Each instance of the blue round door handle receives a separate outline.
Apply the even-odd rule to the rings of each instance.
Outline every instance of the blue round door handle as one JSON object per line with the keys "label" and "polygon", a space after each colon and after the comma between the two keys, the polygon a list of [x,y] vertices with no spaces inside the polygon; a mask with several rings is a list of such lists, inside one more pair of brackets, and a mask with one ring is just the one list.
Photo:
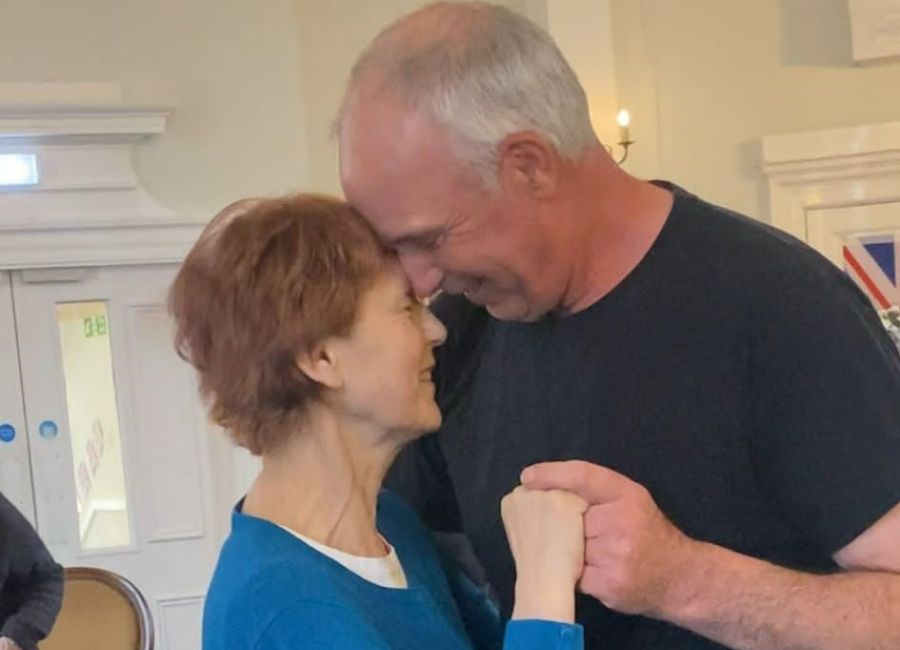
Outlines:
{"label": "blue round door handle", "polygon": [[6,443],[10,443],[14,440],[16,436],[16,432],[15,427],[9,424],[3,423],[5,424],[0,425],[0,442]]}
{"label": "blue round door handle", "polygon": [[41,437],[47,440],[55,439],[59,433],[57,424],[53,421],[49,420],[45,420],[39,424],[39,433]]}

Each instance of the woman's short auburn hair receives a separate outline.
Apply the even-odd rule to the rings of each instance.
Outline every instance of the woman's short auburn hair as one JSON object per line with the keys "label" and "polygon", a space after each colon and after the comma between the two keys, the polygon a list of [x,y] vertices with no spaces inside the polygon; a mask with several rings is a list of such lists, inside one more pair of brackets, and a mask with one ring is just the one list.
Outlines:
{"label": "woman's short auburn hair", "polygon": [[257,455],[273,451],[298,431],[308,405],[319,396],[320,386],[308,378],[296,365],[297,356],[328,337],[348,335],[356,320],[362,296],[373,285],[390,258],[372,229],[356,211],[339,199],[303,194],[279,198],[241,200],[226,207],[210,222],[182,264],[169,293],[169,308],[176,324],[176,350],[198,370],[200,389],[214,422],[226,429],[235,442]]}

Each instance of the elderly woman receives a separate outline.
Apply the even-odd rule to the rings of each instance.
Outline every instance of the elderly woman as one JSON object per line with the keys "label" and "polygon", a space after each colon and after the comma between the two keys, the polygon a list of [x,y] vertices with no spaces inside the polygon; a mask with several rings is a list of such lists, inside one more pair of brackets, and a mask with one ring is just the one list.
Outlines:
{"label": "elderly woman", "polygon": [[441,425],[431,377],[434,348],[444,342],[445,330],[430,312],[414,299],[395,261],[358,214],[340,200],[303,195],[269,200],[246,200],[228,207],[211,222],[183,264],[171,291],[170,307],[177,324],[177,349],[197,370],[212,419],[228,431],[236,443],[262,457],[262,470],[244,499],[233,509],[231,534],[223,546],[205,604],[203,650],[359,649],[581,648],[581,628],[574,624],[574,590],[583,567],[583,501],[563,492],[529,492],[519,487],[503,501],[503,516],[518,572],[517,606],[504,634],[496,611],[480,591],[436,551],[423,524],[401,499],[380,487],[393,458],[406,443]]}

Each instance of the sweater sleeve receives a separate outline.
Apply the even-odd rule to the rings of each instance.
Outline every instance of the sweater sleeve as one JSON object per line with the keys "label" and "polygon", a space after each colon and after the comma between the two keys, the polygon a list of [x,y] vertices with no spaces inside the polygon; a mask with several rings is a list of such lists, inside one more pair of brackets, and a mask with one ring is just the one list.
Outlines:
{"label": "sweater sleeve", "polygon": [[479,587],[445,555],[440,554],[450,588],[464,624],[475,650],[557,650],[584,650],[583,629],[581,625],[542,620],[512,620],[506,626],[505,635],[498,610],[484,589]]}
{"label": "sweater sleeve", "polygon": [[63,592],[63,568],[55,562],[31,525],[5,498],[1,497],[0,510],[3,526],[7,528],[13,552],[10,562],[10,576],[19,586],[21,601],[17,610],[3,622],[0,637],[8,637],[24,650],[34,650],[38,642],[48,635],[60,610]]}
{"label": "sweater sleeve", "polygon": [[541,620],[513,620],[508,623],[504,639],[503,650],[583,650],[584,646],[583,629],[580,624],[570,624]]}

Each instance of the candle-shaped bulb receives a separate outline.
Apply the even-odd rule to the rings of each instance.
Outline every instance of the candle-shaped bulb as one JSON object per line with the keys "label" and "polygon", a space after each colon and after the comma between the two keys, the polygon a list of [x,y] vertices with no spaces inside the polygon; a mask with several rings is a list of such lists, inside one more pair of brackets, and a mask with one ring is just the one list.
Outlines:
{"label": "candle-shaped bulb", "polygon": [[630,141],[629,133],[630,115],[627,109],[622,109],[618,112],[617,119],[619,127],[619,143]]}

